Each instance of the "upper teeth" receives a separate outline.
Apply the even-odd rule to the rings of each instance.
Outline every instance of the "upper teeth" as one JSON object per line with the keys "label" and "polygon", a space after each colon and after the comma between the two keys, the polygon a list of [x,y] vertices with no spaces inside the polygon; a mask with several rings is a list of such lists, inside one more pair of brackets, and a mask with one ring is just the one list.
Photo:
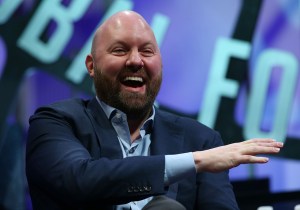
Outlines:
{"label": "upper teeth", "polygon": [[143,82],[143,79],[140,77],[127,77],[123,80],[126,81],[134,81]]}

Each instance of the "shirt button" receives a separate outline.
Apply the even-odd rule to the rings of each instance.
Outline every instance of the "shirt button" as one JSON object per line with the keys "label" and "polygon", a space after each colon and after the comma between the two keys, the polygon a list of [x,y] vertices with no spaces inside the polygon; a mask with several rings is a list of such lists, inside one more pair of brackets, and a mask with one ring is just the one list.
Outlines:
{"label": "shirt button", "polygon": [[134,187],[133,186],[129,186],[131,187],[128,187],[128,193],[130,193],[134,191]]}
{"label": "shirt button", "polygon": [[135,150],[136,147],[131,148],[128,152],[130,153],[128,154],[133,154]]}
{"label": "shirt button", "polygon": [[144,190],[147,192],[150,192],[152,188],[150,187],[152,186],[144,186]]}

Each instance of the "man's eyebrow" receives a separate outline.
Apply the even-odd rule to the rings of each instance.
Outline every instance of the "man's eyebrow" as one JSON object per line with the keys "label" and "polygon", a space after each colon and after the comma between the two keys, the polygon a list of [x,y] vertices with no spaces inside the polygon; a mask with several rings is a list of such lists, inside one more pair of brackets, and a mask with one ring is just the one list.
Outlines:
{"label": "man's eyebrow", "polygon": [[116,46],[123,46],[127,47],[129,45],[124,41],[120,40],[116,40],[118,41],[115,41],[109,44],[108,48],[109,50],[115,47]]}
{"label": "man's eyebrow", "polygon": [[149,47],[153,47],[156,46],[152,43],[149,42],[141,44],[139,48]]}
{"label": "man's eyebrow", "polygon": [[[126,41],[120,40],[115,40],[114,42],[110,44],[109,48],[111,48],[117,45],[122,45],[126,47],[130,45],[130,43],[129,45]],[[159,47],[154,43],[152,42],[154,41],[148,41],[144,43],[142,43],[139,47],[139,48],[148,47],[154,47],[152,48],[156,49]]]}

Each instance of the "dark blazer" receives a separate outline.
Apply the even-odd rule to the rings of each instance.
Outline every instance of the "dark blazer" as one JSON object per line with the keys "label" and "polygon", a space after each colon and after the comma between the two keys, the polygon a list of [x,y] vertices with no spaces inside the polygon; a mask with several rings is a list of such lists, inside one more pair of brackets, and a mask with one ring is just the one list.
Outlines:
{"label": "dark blazer", "polygon": [[181,203],[189,210],[217,210],[226,209],[231,210],[238,209],[228,176],[228,172],[216,173],[203,173],[195,174],[167,187],[164,186],[164,155],[181,153],[199,150],[203,150],[222,145],[222,141],[218,133],[194,120],[174,115],[157,109],[155,114],[154,125],[151,137],[151,156],[145,157],[131,157],[123,159],[119,142],[115,131],[95,98],[91,100],[72,99],[39,108],[30,119],[26,157],[26,170],[32,202],[35,210],[86,210],[90,209],[105,210],[115,209],[115,205],[152,196],[164,194],[175,199]]}

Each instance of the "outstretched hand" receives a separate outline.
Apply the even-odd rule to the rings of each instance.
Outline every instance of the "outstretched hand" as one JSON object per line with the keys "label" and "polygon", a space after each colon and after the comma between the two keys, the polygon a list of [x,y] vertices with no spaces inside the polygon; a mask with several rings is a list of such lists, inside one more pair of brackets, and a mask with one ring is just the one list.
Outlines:
{"label": "outstretched hand", "polygon": [[202,171],[211,172],[218,172],[233,168],[241,164],[254,163],[266,163],[269,159],[266,157],[260,157],[256,155],[263,154],[274,154],[278,153],[283,146],[283,143],[273,140],[275,139],[258,138],[256,139],[252,139],[237,143],[234,143],[202,151],[193,152],[193,155],[195,162],[197,172],[204,172]]}

